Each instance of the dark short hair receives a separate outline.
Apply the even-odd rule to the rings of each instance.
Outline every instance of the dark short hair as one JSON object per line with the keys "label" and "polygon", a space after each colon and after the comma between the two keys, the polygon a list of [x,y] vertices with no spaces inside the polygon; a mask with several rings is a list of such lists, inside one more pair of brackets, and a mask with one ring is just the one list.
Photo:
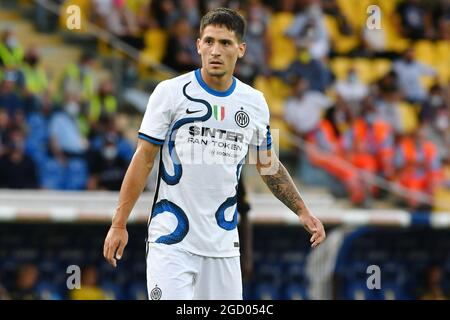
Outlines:
{"label": "dark short hair", "polygon": [[244,38],[246,29],[246,23],[244,19],[240,14],[235,11],[231,9],[220,7],[208,12],[202,17],[200,25],[200,36],[208,25],[223,26],[229,30],[234,32],[239,42],[242,42]]}

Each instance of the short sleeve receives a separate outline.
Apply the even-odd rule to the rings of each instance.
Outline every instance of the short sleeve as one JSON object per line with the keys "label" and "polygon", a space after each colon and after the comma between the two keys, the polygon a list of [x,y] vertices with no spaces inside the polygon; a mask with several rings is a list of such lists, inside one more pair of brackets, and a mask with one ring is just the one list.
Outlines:
{"label": "short sleeve", "polygon": [[139,130],[138,137],[154,144],[163,145],[167,133],[172,121],[173,107],[172,95],[168,81],[164,81],[157,85],[157,86],[151,95],[149,99],[143,119]]}
{"label": "short sleeve", "polygon": [[260,98],[260,107],[262,111],[261,117],[257,120],[256,126],[250,145],[255,148],[259,151],[270,150],[272,147],[272,139],[269,122],[270,122],[270,115],[268,106],[266,101],[263,95],[261,93]]}

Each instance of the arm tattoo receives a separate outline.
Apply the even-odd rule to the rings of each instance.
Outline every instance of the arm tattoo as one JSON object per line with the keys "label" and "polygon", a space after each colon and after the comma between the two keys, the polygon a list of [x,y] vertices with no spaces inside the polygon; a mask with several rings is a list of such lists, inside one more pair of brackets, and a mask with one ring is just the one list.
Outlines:
{"label": "arm tattoo", "polygon": [[300,215],[307,211],[306,207],[292,179],[287,171],[283,165],[278,161],[278,169],[276,173],[267,175],[261,175],[262,179],[274,195],[283,203],[296,214]]}

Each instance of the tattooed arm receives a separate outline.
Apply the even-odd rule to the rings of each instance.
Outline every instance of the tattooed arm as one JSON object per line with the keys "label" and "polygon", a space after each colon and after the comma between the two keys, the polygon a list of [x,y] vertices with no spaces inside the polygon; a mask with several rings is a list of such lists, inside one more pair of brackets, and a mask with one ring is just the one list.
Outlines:
{"label": "tattooed arm", "polygon": [[301,222],[305,228],[312,236],[310,240],[312,247],[315,247],[322,242],[326,237],[324,228],[320,220],[311,214],[305,204],[290,175],[274,153],[269,150],[269,151],[258,152],[256,167],[262,178],[265,183],[274,195],[299,217]]}

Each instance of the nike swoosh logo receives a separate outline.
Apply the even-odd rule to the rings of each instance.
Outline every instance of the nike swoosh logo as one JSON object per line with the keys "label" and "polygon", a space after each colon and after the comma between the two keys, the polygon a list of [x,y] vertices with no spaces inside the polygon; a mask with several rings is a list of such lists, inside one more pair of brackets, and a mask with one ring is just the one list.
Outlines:
{"label": "nike swoosh logo", "polygon": [[196,110],[192,111],[188,109],[186,109],[186,113],[189,114],[197,113],[198,112],[203,111],[201,110]]}

